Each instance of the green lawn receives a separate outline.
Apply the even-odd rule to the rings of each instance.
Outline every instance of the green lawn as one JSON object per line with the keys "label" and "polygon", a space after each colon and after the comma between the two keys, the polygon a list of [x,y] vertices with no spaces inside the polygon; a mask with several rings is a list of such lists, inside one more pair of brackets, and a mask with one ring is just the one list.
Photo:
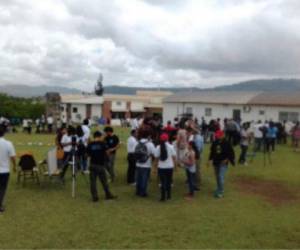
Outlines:
{"label": "green lawn", "polygon": [[[120,197],[115,201],[103,201],[95,204],[90,201],[89,187],[82,175],[78,177],[77,190],[77,195],[76,199],[71,199],[71,177],[68,173],[66,185],[62,186],[56,183],[43,183],[42,187],[30,183],[24,187],[17,185],[15,175],[12,175],[6,199],[6,212],[0,216],[0,248],[162,248],[166,249],[179,248],[300,248],[300,154],[292,152],[290,146],[279,147],[277,152],[272,155],[273,166],[264,166],[262,155],[257,156],[252,164],[246,167],[238,166],[229,170],[227,178],[225,199],[215,200],[212,196],[215,185],[213,170],[208,168],[203,163],[203,186],[193,202],[184,201],[183,197],[186,192],[184,172],[180,169],[175,173],[175,186],[173,190],[173,198],[169,203],[158,203],[159,193],[156,176],[152,176],[148,199],[140,199],[135,197],[133,188],[125,184],[126,163],[125,148],[124,144],[119,152],[116,166],[117,170],[117,181],[111,186],[112,192]],[[54,137],[45,135],[36,135],[30,136],[22,134],[8,136],[16,145],[17,151],[32,150],[37,160],[42,160],[50,146],[35,145],[34,142],[52,143]],[[117,130],[124,143],[127,136],[127,130]],[[207,158],[208,146],[205,151],[205,163]],[[34,145],[18,145],[30,142]]]}

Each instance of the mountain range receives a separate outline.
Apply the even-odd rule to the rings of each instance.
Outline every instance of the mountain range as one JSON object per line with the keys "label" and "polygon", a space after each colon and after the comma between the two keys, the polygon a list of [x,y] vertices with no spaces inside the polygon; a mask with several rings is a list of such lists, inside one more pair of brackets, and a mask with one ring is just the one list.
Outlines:
{"label": "mountain range", "polygon": [[[289,92],[300,91],[300,79],[273,79],[269,80],[256,80],[248,81],[230,85],[226,85],[218,87],[213,88],[209,88],[203,89],[194,87],[192,88],[162,88],[159,90],[175,92],[190,91],[212,90],[223,91],[265,91],[280,92],[285,91]],[[4,93],[8,95],[19,97],[35,97],[44,96],[48,92],[58,92],[62,94],[78,94],[82,92],[82,91],[74,88],[70,88],[57,86],[33,86],[19,85],[0,85],[0,93]],[[137,90],[157,90],[157,88],[130,87],[126,87],[120,86],[114,85],[116,86],[104,86],[104,92],[108,94],[117,94],[134,95]]]}

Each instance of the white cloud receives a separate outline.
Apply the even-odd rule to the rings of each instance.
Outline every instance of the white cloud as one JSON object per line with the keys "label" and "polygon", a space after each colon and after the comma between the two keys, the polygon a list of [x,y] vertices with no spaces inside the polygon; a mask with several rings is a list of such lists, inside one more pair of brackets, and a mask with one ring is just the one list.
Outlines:
{"label": "white cloud", "polygon": [[262,77],[296,77],[300,75],[300,33],[298,28],[300,24],[300,6],[298,0],[230,0],[226,1],[216,0],[209,1],[199,0],[178,1],[134,0],[127,1],[121,0],[104,1],[98,0],[45,0],[41,1],[29,0],[15,0],[11,1],[0,1],[0,84],[26,83],[32,85],[46,84],[72,86],[91,91],[100,71],[104,74],[105,84],[164,86],[208,86],[232,83],[237,81]]}

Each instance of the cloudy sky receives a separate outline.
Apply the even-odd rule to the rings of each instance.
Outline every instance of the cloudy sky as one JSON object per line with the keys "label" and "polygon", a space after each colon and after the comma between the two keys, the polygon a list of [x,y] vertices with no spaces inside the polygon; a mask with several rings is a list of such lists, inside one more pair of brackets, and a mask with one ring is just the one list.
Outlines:
{"label": "cloudy sky", "polygon": [[109,85],[114,84],[130,86],[189,86],[208,87],[258,78],[288,77],[300,77],[300,0],[294,0],[88,0],[0,0],[0,84],[60,85],[88,90],[92,90],[100,71],[104,76],[104,84]]}

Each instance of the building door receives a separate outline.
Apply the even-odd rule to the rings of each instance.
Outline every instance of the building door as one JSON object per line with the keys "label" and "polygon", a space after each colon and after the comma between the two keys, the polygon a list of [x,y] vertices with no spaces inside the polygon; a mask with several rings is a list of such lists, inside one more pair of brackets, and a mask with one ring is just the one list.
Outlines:
{"label": "building door", "polygon": [[87,104],[86,107],[86,118],[91,119],[92,111],[92,105],[91,104]]}
{"label": "building door", "polygon": [[67,122],[70,122],[72,119],[72,113],[70,112],[72,112],[71,108],[72,108],[71,104],[68,103],[66,109],[67,118]]}
{"label": "building door", "polygon": [[232,118],[237,121],[240,120],[241,120],[241,110],[237,109],[236,109],[234,110],[233,111],[233,117]]}

